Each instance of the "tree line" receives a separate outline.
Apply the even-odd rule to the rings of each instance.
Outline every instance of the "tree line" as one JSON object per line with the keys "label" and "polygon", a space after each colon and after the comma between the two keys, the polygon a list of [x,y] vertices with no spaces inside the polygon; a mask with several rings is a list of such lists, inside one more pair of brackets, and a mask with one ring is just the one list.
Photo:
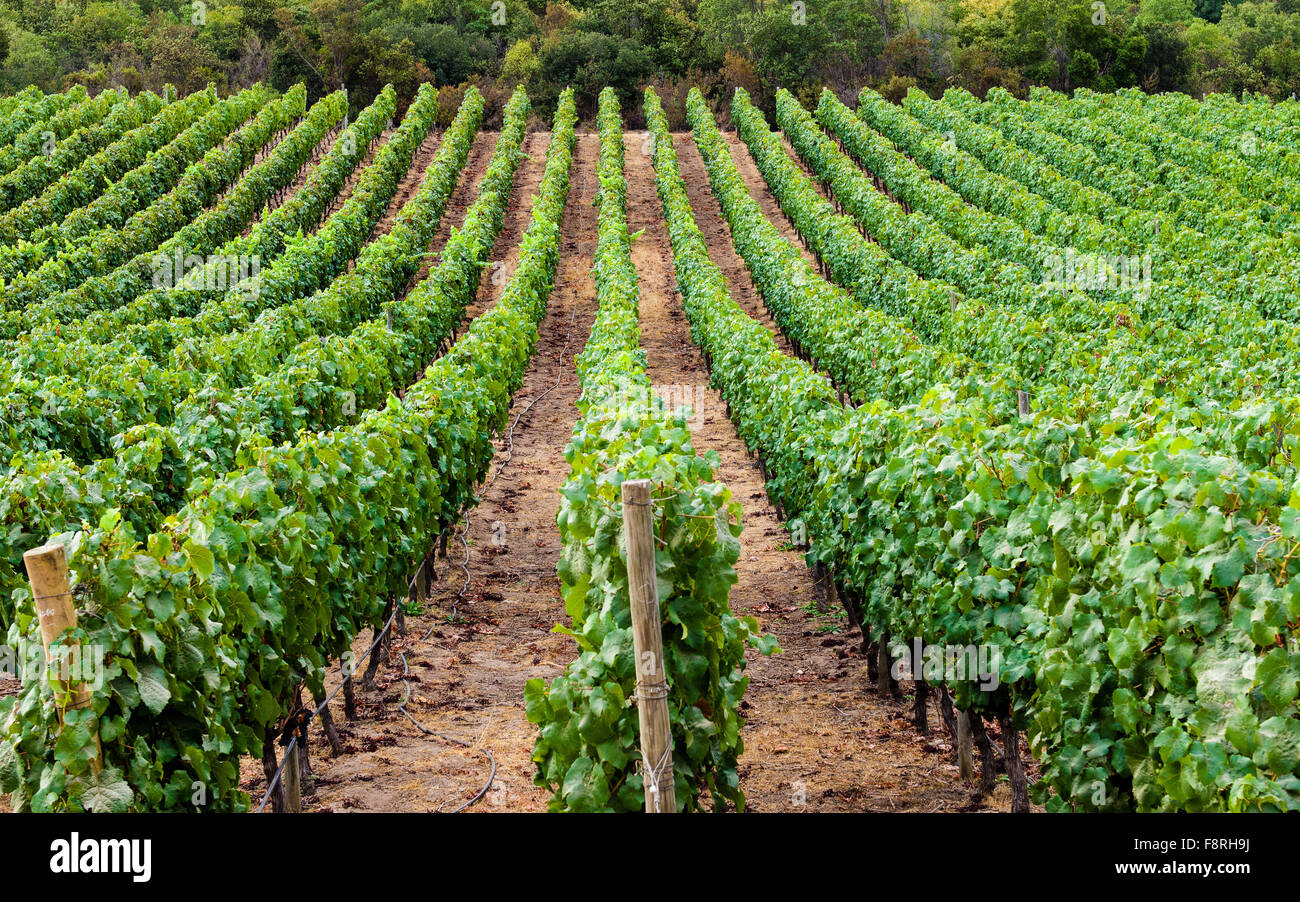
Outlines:
{"label": "tree line", "polygon": [[1021,95],[1034,85],[1107,91],[1136,85],[1147,91],[1262,93],[1278,99],[1292,95],[1300,81],[1300,0],[1237,3],[1226,0],[628,0],[113,0],[0,0],[0,87],[9,92],[33,84],[50,91],[81,83],[93,90],[120,85],[135,91],[173,83],[184,93],[215,83],[224,93],[264,81],[281,90],[303,81],[312,99],[345,86],[358,109],[391,82],[405,100],[425,81],[439,86],[443,115],[449,122],[467,86],[475,85],[498,111],[516,85],[525,84],[540,116],[548,116],[563,88],[573,85],[583,117],[593,117],[599,91],[610,84],[635,111],[635,94],[647,84],[658,89],[673,127],[683,126],[686,93],[693,84],[720,99],[741,86],[769,110],[780,86],[809,101],[826,85],[847,97],[866,84],[895,99],[914,86],[936,94],[955,84],[981,95],[996,85]]}

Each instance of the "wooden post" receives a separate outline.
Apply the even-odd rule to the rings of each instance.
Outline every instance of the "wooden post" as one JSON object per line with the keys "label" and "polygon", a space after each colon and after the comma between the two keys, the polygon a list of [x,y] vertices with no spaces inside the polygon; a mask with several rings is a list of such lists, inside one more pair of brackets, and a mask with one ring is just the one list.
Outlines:
{"label": "wooden post", "polygon": [[285,791],[285,810],[289,813],[301,813],[301,773],[299,749],[295,743],[292,747],[286,748],[282,779]]}
{"label": "wooden post", "polygon": [[[56,542],[24,552],[24,561],[41,630],[46,663],[60,708],[60,722],[67,711],[93,707],[91,689],[70,673],[72,665],[76,664],[78,678],[85,669],[79,643],[61,641],[64,631],[76,630],[77,619],[70,586],[64,546]],[[96,746],[91,763],[92,772],[98,774],[102,768],[102,753],[96,725],[92,723],[88,728]],[[54,668],[68,668],[60,672]]]}
{"label": "wooden post", "polygon": [[1017,396],[1018,412],[1021,417],[1028,416],[1030,412],[1029,405],[1029,397],[1027,392],[1023,390],[1017,390]]}
{"label": "wooden post", "polygon": [[626,480],[621,487],[627,554],[628,581],[634,637],[634,651],[637,664],[637,693],[646,811],[650,813],[676,813],[676,807],[671,729],[667,701],[668,688],[662,651],[662,633],[657,585],[650,480]]}
{"label": "wooden post", "polygon": [[965,710],[958,710],[957,715],[957,734],[956,738],[960,778],[965,782],[973,778],[973,753],[970,714]]}
{"label": "wooden post", "polygon": [[299,742],[297,750],[298,763],[300,771],[300,796],[304,795],[311,796],[315,790],[315,777],[310,759],[309,748],[309,722],[304,722],[301,728]]}

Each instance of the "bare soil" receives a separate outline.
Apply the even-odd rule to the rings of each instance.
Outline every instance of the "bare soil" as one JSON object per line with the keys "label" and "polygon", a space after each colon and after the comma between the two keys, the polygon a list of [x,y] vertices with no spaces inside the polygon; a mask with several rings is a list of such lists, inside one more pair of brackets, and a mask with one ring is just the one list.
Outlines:
{"label": "bare soil", "polygon": [[[653,166],[640,149],[640,137],[627,135],[628,229],[646,231],[633,246],[633,259],[640,275],[642,343],[647,353],[652,381],[658,385],[694,384],[704,403],[690,426],[696,449],[717,451],[722,463],[716,474],[743,506],[742,550],[730,603],[736,613],[752,615],[779,640],[783,653],[766,659],[752,650],[746,656],[751,683],[745,698],[741,782],[751,811],[931,811],[969,808],[974,787],[962,786],[945,735],[920,736],[909,721],[911,700],[882,697],[869,678],[858,629],[848,629],[842,610],[817,615],[815,580],[767,497],[757,461],[748,454],[717,393],[707,387],[708,372],[676,294],[672,252],[655,187]],[[707,172],[689,133],[673,136],[683,177],[711,258],[725,275],[733,298],[751,315],[773,328],[760,297],[730,239],[729,228],[709,188]],[[744,146],[732,145],[733,156],[756,175]],[[758,198],[770,217],[775,200],[764,190]],[[930,723],[940,722],[936,707]]]}
{"label": "bare soil", "polygon": [[370,236],[372,240],[386,234],[391,230],[402,207],[417,191],[429,165],[436,156],[441,143],[441,133],[430,132],[416,151],[412,163],[400,182],[384,214],[377,223]]}
{"label": "bare soil", "polygon": [[[529,678],[553,679],[576,654],[572,641],[550,630],[564,618],[556,569],[561,547],[555,523],[559,488],[569,471],[563,453],[574,425],[579,388],[572,359],[585,345],[597,304],[591,272],[596,236],[596,136],[580,133],[563,229],[563,253],[537,349],[477,506],[451,544],[450,559],[437,558],[437,580],[423,616],[409,617],[371,692],[357,686],[358,719],[345,722],[341,694],[330,707],[346,747],[340,757],[330,757],[318,722],[312,732],[314,778],[304,804],[308,810],[454,811],[475,799],[491,779],[491,789],[469,811],[541,811],[550,793],[532,784],[535,729],[524,717],[523,684]],[[677,297],[672,254],[642,133],[629,133],[625,140],[630,232],[644,230],[631,249],[641,283],[641,328],[652,380],[661,391],[688,392],[697,407],[691,427],[697,449],[719,454],[718,476],[743,506],[742,549],[732,609],[755,616],[779,641],[783,652],[768,659],[750,651],[741,778],[751,811],[881,811],[1006,810],[1010,796],[1001,785],[989,800],[973,799],[975,784],[961,784],[936,706],[930,715],[932,735],[920,736],[910,722],[912,699],[883,696],[869,678],[859,635],[839,609],[817,614],[815,582],[766,495],[760,471],[725,414]],[[787,350],[733,246],[694,143],[685,133],[674,138],[700,229],[738,304],[772,331]],[[541,174],[547,134],[530,133],[507,219],[471,314],[476,316],[495,302],[512,269]],[[787,237],[796,238],[744,149],[732,136],[732,152],[755,198]],[[443,233],[462,218],[492,147],[479,142],[445,219]],[[258,799],[265,787],[259,762],[247,762],[244,786]],[[371,645],[368,633],[353,645],[358,657]]]}
{"label": "bare soil", "polygon": [[[526,679],[557,677],[576,653],[572,640],[551,631],[564,617],[556,568],[561,548],[555,521],[560,486],[570,470],[563,454],[576,419],[579,388],[573,361],[587,340],[598,302],[591,273],[596,239],[597,137],[579,133],[570,194],[562,225],[562,256],[535,354],[476,506],[441,558],[423,615],[407,617],[370,690],[357,685],[357,717],[347,721],[341,693],[329,705],[344,746],[341,755],[331,756],[319,720],[313,722],[309,744],[313,768],[304,785],[304,807],[311,811],[456,811],[545,811],[549,792],[534,785],[531,750],[537,731],[524,717],[523,688]],[[767,497],[761,474],[724,411],[675,291],[673,257],[642,132],[625,137],[629,225],[641,291],[641,331],[651,379],[662,394],[688,392],[696,412],[691,424],[696,449],[719,455],[717,475],[743,507],[741,553],[731,603],[736,613],[752,615],[779,640],[783,652],[768,658],[749,651],[741,779],[751,812],[1007,810],[1011,799],[1003,784],[986,800],[960,781],[936,705],[930,712],[931,736],[920,736],[911,722],[910,683],[899,700],[879,691],[869,677],[860,634],[838,609],[817,613],[814,579]],[[734,246],[689,133],[673,137],[697,221],[737,303],[767,327],[788,352]],[[495,303],[515,266],[542,174],[549,133],[529,133],[505,223],[469,314],[475,317]],[[495,144],[496,133],[479,134],[432,245],[421,279],[473,201]],[[734,160],[766,215],[797,245],[798,240],[738,139],[728,135]],[[427,137],[375,234],[386,234],[438,149],[440,135]],[[240,781],[257,803],[267,786],[259,761],[245,760]],[[373,638],[366,633],[352,647],[360,658]],[[333,673],[326,690],[338,688],[340,675]],[[995,725],[989,724],[992,740],[1003,743]],[[16,688],[0,679],[0,694]]]}
{"label": "bare soil", "polygon": [[[374,693],[358,688],[358,721],[344,722],[341,696],[330,706],[348,749],[340,758],[328,758],[319,726],[313,730],[315,786],[305,805],[310,810],[448,811],[465,804],[483,789],[495,763],[491,792],[471,810],[544,810],[549,793],[532,785],[531,751],[536,729],[524,718],[523,685],[529,677],[557,677],[574,654],[572,641],[550,631],[562,614],[556,570],[561,545],[554,522],[560,485],[569,472],[563,454],[576,418],[577,381],[572,358],[584,348],[597,305],[590,272],[595,246],[596,136],[580,133],[563,229],[562,256],[534,358],[513,406],[511,429],[502,438],[479,504],[450,548],[450,559],[437,560],[438,578],[424,616],[407,618],[407,634],[395,641],[393,655],[380,671]],[[513,268],[544,168],[547,133],[529,134],[506,221],[487,269],[471,317],[496,302]],[[259,763],[248,762],[245,787],[259,797],[265,786]],[[397,709],[411,686],[407,710],[432,736],[421,731]],[[359,656],[371,642],[368,634],[353,646]]]}
{"label": "bare soil", "polygon": [[266,214],[277,208],[294,195],[304,186],[311,173],[330,150],[342,134],[343,129],[340,124],[327,132],[302,165],[290,183],[279,191],[273,192],[267,201],[264,212],[249,222],[243,229],[241,235],[248,236],[255,226]]}
{"label": "bare soil", "polygon": [[362,158],[349,175],[340,191],[325,208],[322,217],[322,222],[334,213],[341,209],[350,199],[360,179],[361,174],[368,168],[382,148],[387,144],[396,129],[390,129],[381,132],[370,144]]}
{"label": "bare soil", "polygon": [[[479,188],[500,136],[498,132],[480,132],[476,136],[459,177],[457,188],[448,200],[435,235],[430,244],[424,261],[415,278],[416,283],[421,282],[441,259],[441,254],[454,228],[462,225],[469,209],[478,198]],[[512,208],[519,199],[517,194],[511,197]]]}

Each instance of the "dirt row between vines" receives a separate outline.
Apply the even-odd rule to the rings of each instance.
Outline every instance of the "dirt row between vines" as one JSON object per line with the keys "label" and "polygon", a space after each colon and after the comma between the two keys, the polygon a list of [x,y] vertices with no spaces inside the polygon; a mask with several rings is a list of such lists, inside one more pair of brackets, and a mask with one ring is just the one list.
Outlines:
{"label": "dirt row between vines", "polygon": [[[533,727],[523,718],[522,695],[526,678],[558,676],[571,655],[569,640],[551,632],[559,605],[558,562],[559,542],[554,523],[559,487],[568,470],[563,455],[576,415],[577,380],[572,360],[585,344],[595,312],[595,291],[589,272],[595,249],[595,135],[579,135],[569,200],[564,216],[561,261],[534,357],[510,414],[514,432],[500,439],[481,504],[468,514],[466,533],[452,541],[448,559],[437,559],[438,578],[426,615],[407,618],[407,632],[379,672],[376,692],[358,688],[358,720],[344,721],[341,696],[330,706],[346,747],[342,757],[329,757],[319,727],[312,732],[314,787],[305,804],[308,810],[450,811],[470,800],[488,781],[490,752],[497,764],[492,791],[474,810],[543,809],[547,794],[531,785]],[[497,301],[512,272],[544,169],[548,132],[529,133],[504,225],[469,316],[477,316]],[[398,711],[408,683],[412,694],[406,710],[439,738],[427,737]],[[246,771],[245,788],[259,797],[265,786],[258,766]],[[353,645],[359,657],[371,642],[368,632]],[[448,221],[463,220],[463,205],[454,201],[457,214]],[[457,196],[474,197],[458,187]]]}
{"label": "dirt row between vines", "polygon": [[[500,134],[496,132],[481,132],[476,135],[459,179],[457,189],[449,198],[438,228],[412,284],[417,284],[425,279],[430,271],[441,259],[441,253],[451,235],[452,229],[461,227],[469,209],[478,198],[479,187],[494,153]],[[523,148],[527,151],[529,145],[526,141]],[[504,226],[501,234],[507,234]],[[392,220],[387,226],[391,230]]]}
{"label": "dirt row between vines", "polygon": [[[802,245],[798,230],[781,208],[780,203],[772,193],[743,141],[735,132],[726,134],[732,157],[751,195],[759,204],[764,214],[777,228],[779,232],[800,250],[805,259],[816,267],[818,260],[814,253]],[[785,135],[778,131],[779,139],[792,162],[812,183],[820,195],[833,201],[833,194],[820,183],[811,169],[799,156]],[[942,722],[937,694],[931,693],[928,700],[928,720],[935,739],[945,750],[951,747],[949,738],[940,726]],[[992,798],[986,801],[989,806],[1002,810],[1009,810],[1009,794],[1005,782],[999,782]],[[1040,767],[1028,750],[1028,745],[1022,736],[1020,744],[1022,759],[1031,783],[1037,776]],[[1004,746],[999,725],[994,719],[985,723],[988,734],[999,750]],[[878,184],[876,188],[892,201],[899,202]],[[910,693],[912,685],[910,681],[903,681],[904,691]],[[875,182],[875,175],[864,169],[864,174]],[[864,234],[866,240],[875,242],[873,238]],[[999,773],[1002,768],[999,751]],[[978,757],[976,763],[977,772],[980,765]],[[911,708],[910,694],[907,707]]]}
{"label": "dirt row between vines", "polygon": [[389,129],[381,132],[370,144],[362,158],[352,170],[338,194],[326,205],[322,215],[322,223],[336,212],[343,208],[351,198],[362,175],[373,162],[376,156],[392,137],[397,129]]}
{"label": "dirt row between vines", "polygon": [[[265,212],[273,211],[294,196],[305,184],[312,172],[332,149],[345,130],[340,124],[328,131],[310,154],[288,185],[279,191],[273,192],[266,202]],[[241,232],[242,237],[247,237],[264,216],[259,215],[246,224]],[[246,169],[240,176],[241,180],[247,173]],[[228,190],[233,190],[236,181]]]}
{"label": "dirt row between vines", "polygon": [[[561,485],[569,470],[562,454],[575,422],[579,389],[572,359],[584,346],[598,305],[591,273],[596,237],[596,136],[580,133],[562,231],[563,251],[538,348],[512,412],[513,431],[502,438],[479,506],[469,514],[464,538],[452,541],[449,560],[440,559],[428,615],[408,618],[408,631],[379,672],[376,692],[358,691],[358,720],[344,721],[340,695],[331,708],[346,746],[343,756],[330,758],[318,727],[312,733],[314,774],[305,806],[310,810],[451,811],[465,804],[485,785],[495,759],[492,789],[471,811],[544,811],[549,792],[532,784],[531,750],[537,731],[524,717],[523,684],[529,677],[554,678],[575,655],[573,643],[550,629],[564,618],[556,569],[561,549],[555,517]],[[642,133],[626,136],[629,230],[644,231],[632,247],[641,285],[641,329],[652,380],[660,391],[694,400],[698,413],[691,425],[696,448],[720,455],[717,475],[743,507],[742,550],[732,604],[737,613],[752,614],[777,637],[784,651],[771,659],[749,653],[741,782],[753,811],[949,810],[968,807],[972,788],[960,785],[943,738],[918,736],[906,720],[909,702],[880,697],[869,680],[856,633],[845,632],[842,616],[816,614],[813,580],[766,496],[757,462],[748,455],[716,392],[708,387],[708,374],[676,295],[672,254]],[[738,303],[778,335],[731,241],[690,135],[675,136],[684,175],[702,232]],[[509,274],[531,206],[548,135],[530,134],[506,225],[493,256]],[[493,304],[506,280],[489,267],[472,315]],[[247,770],[245,788],[259,798],[264,784],[259,768]],[[410,685],[409,713],[435,736],[424,733],[397,710]],[[473,196],[460,187],[447,222],[464,217],[459,198]],[[371,643],[368,633],[353,646],[359,656]],[[774,201],[760,198],[770,216]]]}
{"label": "dirt row between vines", "polygon": [[[415,195],[429,166],[436,156],[441,145],[442,135],[435,130],[428,133],[417,149],[411,164],[396,188],[387,208],[371,232],[371,240],[384,236],[391,230],[401,209],[408,200]],[[468,159],[467,164],[461,175],[461,183],[470,169]],[[476,137],[476,144],[484,138],[481,134]]]}
{"label": "dirt row between vines", "polygon": [[[972,789],[961,784],[947,744],[940,735],[920,737],[907,720],[910,703],[880,696],[869,677],[858,630],[849,630],[842,611],[816,614],[814,582],[801,554],[790,547],[789,534],[767,498],[758,462],[748,455],[716,392],[706,389],[704,414],[691,427],[697,450],[717,450],[723,464],[717,474],[745,508],[738,584],[730,596],[734,612],[754,615],[778,640],[784,653],[766,659],[751,650],[747,657],[751,682],[746,698],[745,753],[741,760],[741,784],[754,811],[930,811],[968,808]],[[708,381],[707,370],[675,293],[671,249],[655,195],[653,167],[641,154],[628,154],[630,229],[647,229],[633,251],[641,276],[643,337],[655,382]],[[711,258],[727,279],[731,296],[750,315],[775,330],[758,292],[732,242],[729,227],[709,186],[707,170],[689,133],[673,136],[683,177]],[[745,149],[729,134],[733,156],[766,215],[772,220],[776,201],[750,177],[756,173]],[[778,333],[778,344],[789,353],[789,343]]]}
{"label": "dirt row between vines", "polygon": [[[227,184],[217,192],[213,205],[217,206],[238,187],[251,170],[272,155],[276,150],[305,119],[301,118],[295,120],[286,128],[272,134],[254,153],[249,163]],[[313,157],[329,147],[337,136],[337,132],[332,129],[325,133],[309,156],[307,161],[297,172],[286,188],[292,190],[305,170],[314,164]],[[222,141],[223,150],[234,146],[235,137],[245,125],[252,121],[251,116]],[[247,226],[242,234],[247,234],[249,230]],[[274,198],[268,198],[268,206]]]}
{"label": "dirt row between vines", "polygon": [[[426,275],[430,262],[440,254],[453,228],[462,225],[468,208],[474,202],[498,137],[492,132],[480,132],[475,139],[428,251],[429,256],[421,267],[416,283]],[[430,132],[417,150],[411,166],[400,181],[384,214],[372,232],[371,241],[376,240],[390,231],[403,204],[416,193],[429,164],[436,155],[441,143],[441,135]],[[260,761],[245,758],[241,763],[241,785],[260,800],[266,785]],[[313,765],[320,766],[320,753],[326,746],[320,722],[315,721],[312,733]],[[370,643],[369,634],[354,641],[354,654],[359,660]],[[390,136],[390,131],[372,145],[368,158],[372,157]],[[331,709],[341,721],[343,713],[341,695]],[[508,219],[501,236],[503,241],[512,226]],[[345,736],[349,736],[352,728],[349,724],[339,731]],[[338,686],[338,680],[336,676],[326,687],[331,690]]]}

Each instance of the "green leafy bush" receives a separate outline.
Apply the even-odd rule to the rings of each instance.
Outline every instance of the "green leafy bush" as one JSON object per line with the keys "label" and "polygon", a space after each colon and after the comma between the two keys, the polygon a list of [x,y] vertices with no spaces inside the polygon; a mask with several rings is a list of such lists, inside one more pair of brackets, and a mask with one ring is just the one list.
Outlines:
{"label": "green leafy bush", "polygon": [[752,617],[736,618],[727,605],[739,554],[740,506],[725,487],[713,481],[717,453],[696,454],[684,413],[669,411],[654,397],[639,341],[637,280],[627,231],[622,124],[616,93],[608,88],[600,95],[599,220],[594,272],[601,305],[587,345],[577,362],[582,388],[579,420],[565,455],[573,470],[562,488],[558,521],[563,547],[559,570],[569,627],[555,627],[575,640],[581,653],[555,681],[529,680],[525,690],[528,719],[541,728],[532,756],[538,767],[534,782],[553,791],[550,808],[555,811],[640,811],[645,805],[645,771],[640,762],[639,721],[634,701],[636,678],[620,486],[628,479],[652,479],[657,538],[656,562],[673,750],[673,774],[678,810],[694,811],[707,791],[716,811],[729,803],[745,808],[736,765],[743,748],[739,708],[746,686],[744,651],[749,644],[770,655],[777,648]]}

